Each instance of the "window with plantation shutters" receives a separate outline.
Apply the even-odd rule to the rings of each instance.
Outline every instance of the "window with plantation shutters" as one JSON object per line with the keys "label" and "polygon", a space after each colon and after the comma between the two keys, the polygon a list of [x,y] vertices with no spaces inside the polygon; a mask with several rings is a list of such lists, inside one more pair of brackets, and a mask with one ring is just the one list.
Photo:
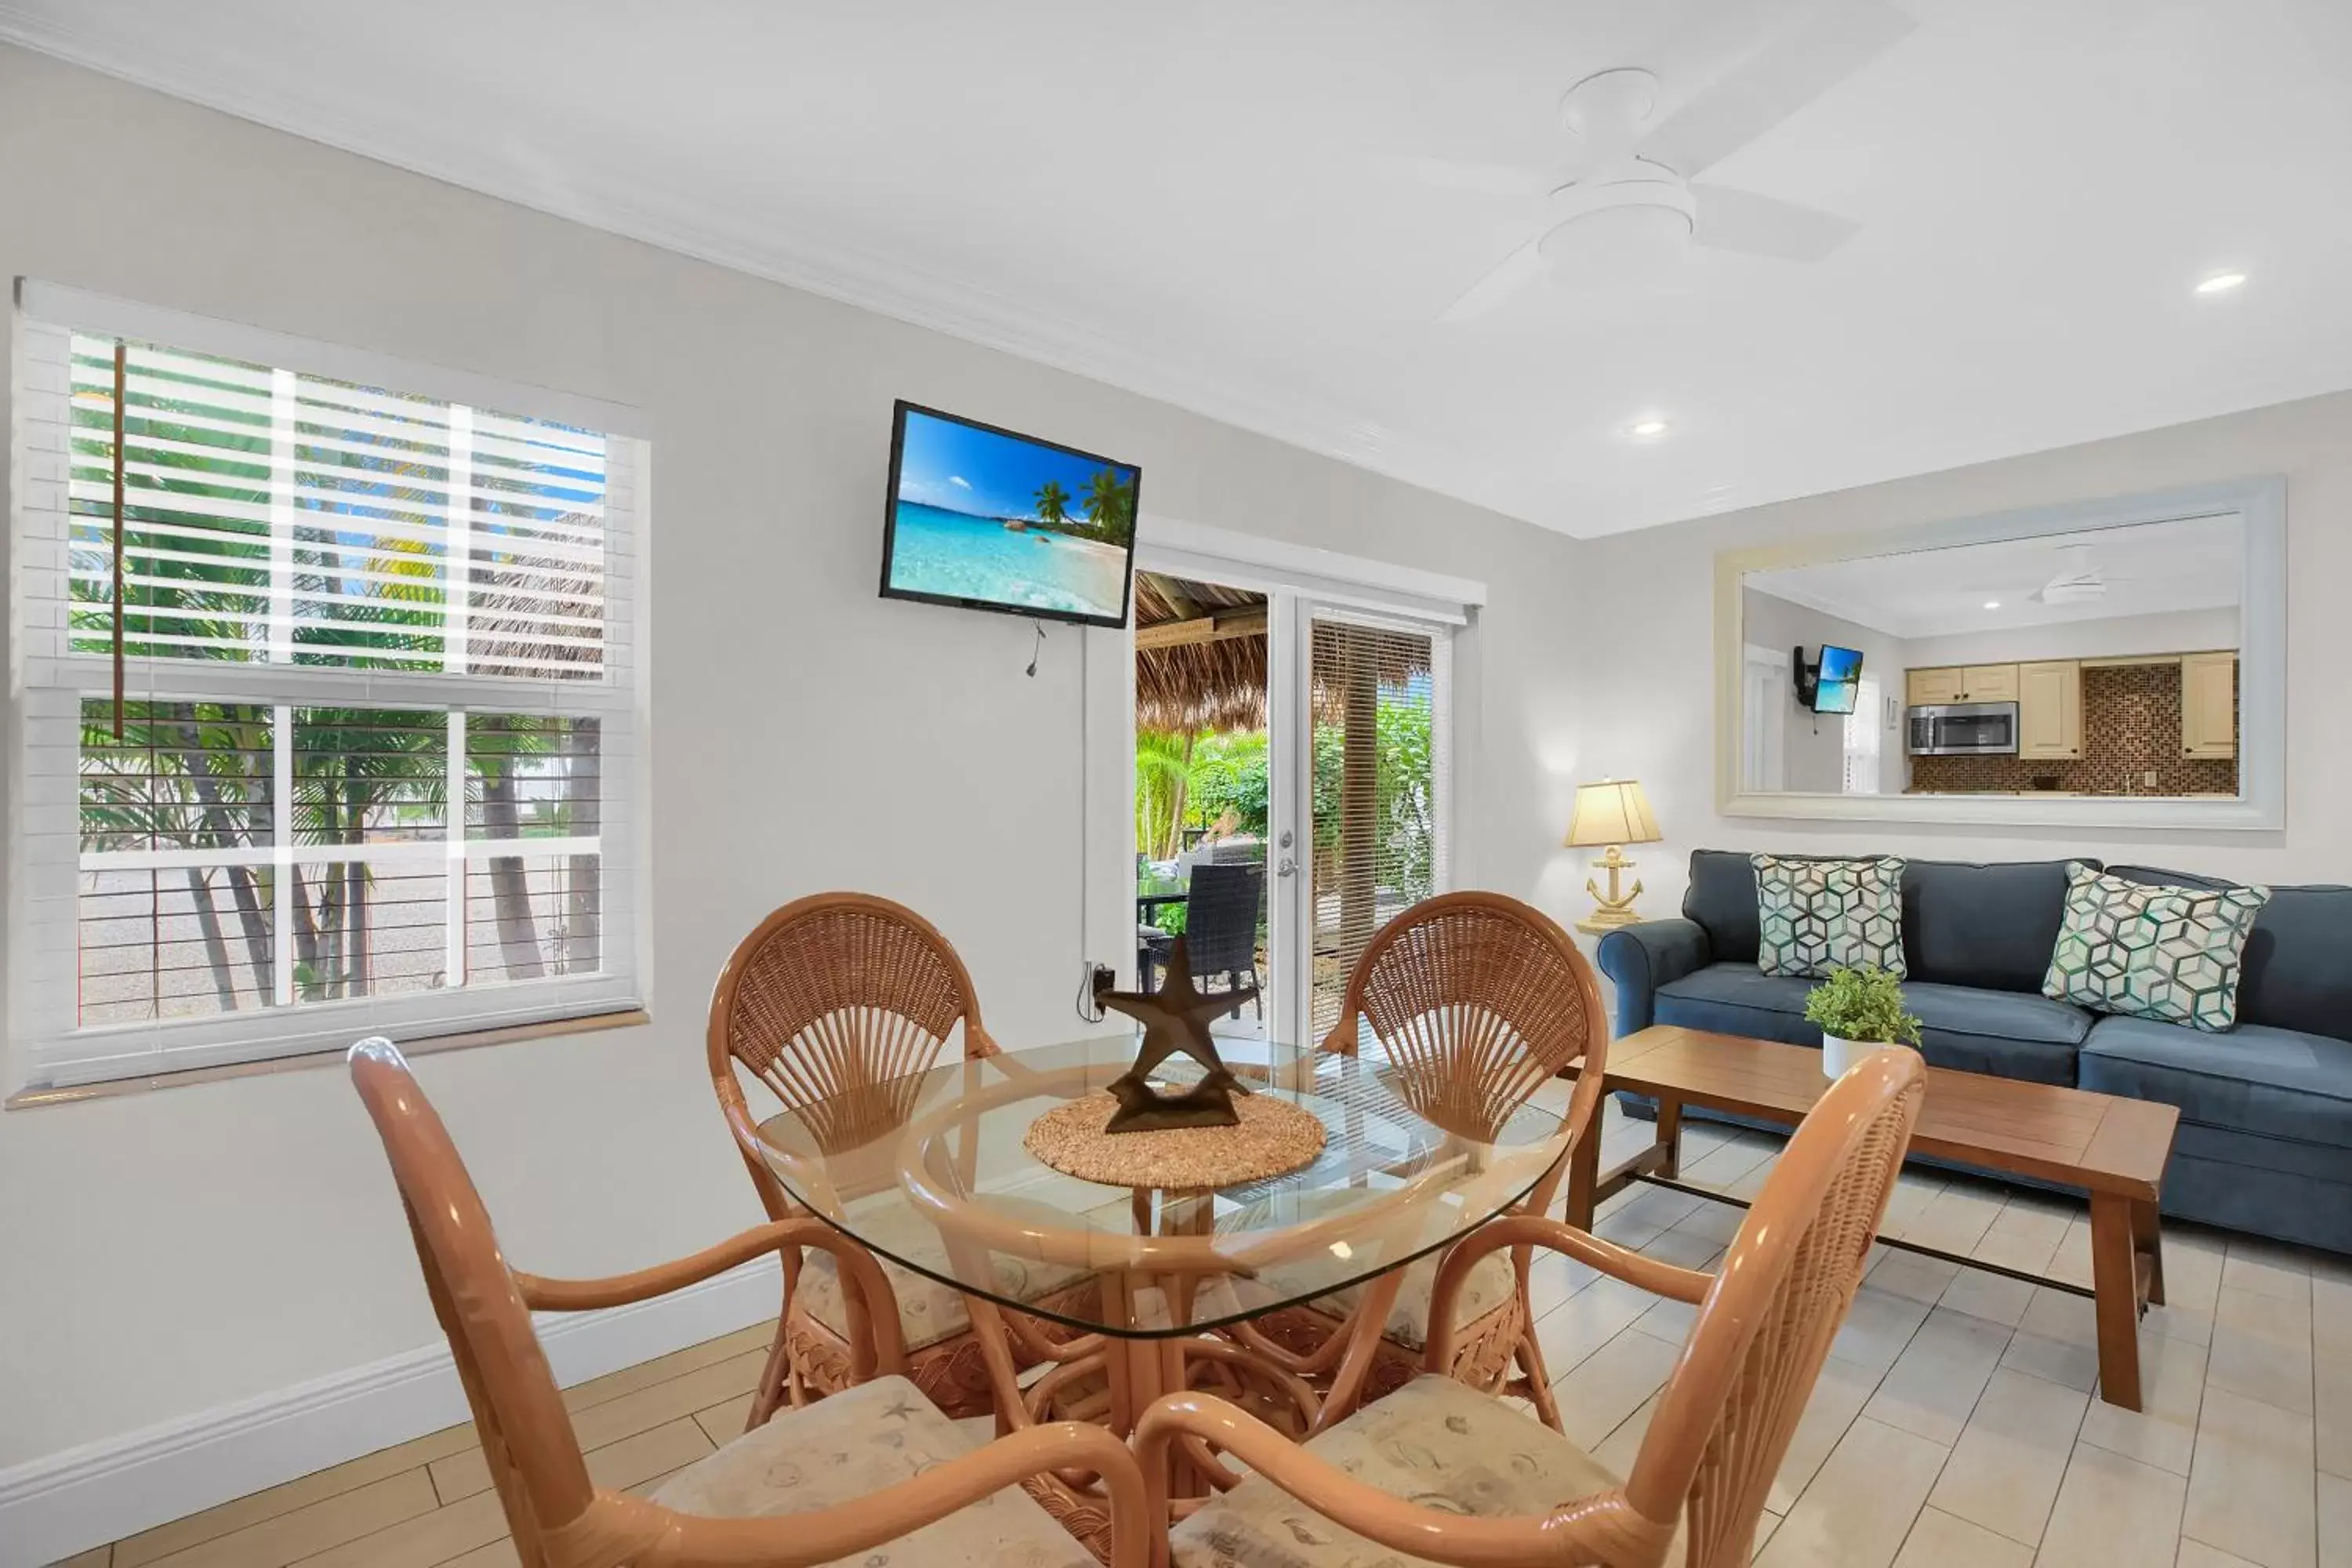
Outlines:
{"label": "window with plantation shutters", "polygon": [[1311,627],[1309,649],[1312,746],[1310,871],[1313,964],[1309,1017],[1316,1038],[1338,1023],[1348,978],[1374,934],[1398,912],[1447,887],[1444,803],[1451,748],[1444,731],[1450,640],[1442,631],[1318,615]]}
{"label": "window with plantation shutters", "polygon": [[27,1085],[44,1089],[331,1048],[373,1032],[413,1040],[638,1005],[636,569],[646,454],[625,410],[26,282],[19,286],[16,450],[20,791],[11,875],[11,994]]}

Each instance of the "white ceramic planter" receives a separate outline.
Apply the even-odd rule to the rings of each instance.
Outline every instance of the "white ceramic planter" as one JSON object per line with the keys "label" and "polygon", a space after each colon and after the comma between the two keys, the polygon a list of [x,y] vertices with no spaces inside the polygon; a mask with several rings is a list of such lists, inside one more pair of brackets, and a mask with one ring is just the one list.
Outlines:
{"label": "white ceramic planter", "polygon": [[1832,1079],[1842,1077],[1848,1068],[1875,1051],[1892,1048],[1913,1048],[1886,1042],[1848,1040],[1824,1032],[1822,1037],[1822,1067],[1825,1076]]}

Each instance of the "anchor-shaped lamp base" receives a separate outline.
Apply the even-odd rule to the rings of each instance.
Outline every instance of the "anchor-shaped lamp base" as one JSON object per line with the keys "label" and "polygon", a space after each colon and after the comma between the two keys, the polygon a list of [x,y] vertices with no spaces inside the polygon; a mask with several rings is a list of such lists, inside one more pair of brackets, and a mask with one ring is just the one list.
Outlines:
{"label": "anchor-shaped lamp base", "polygon": [[1604,895],[1591,879],[1588,879],[1587,889],[1598,906],[1591,915],[1577,923],[1577,929],[1589,933],[1601,933],[1641,921],[1633,906],[1643,889],[1637,878],[1631,890],[1620,893],[1620,875],[1636,863],[1623,855],[1621,845],[1609,845],[1597,866],[1608,873],[1608,892]]}

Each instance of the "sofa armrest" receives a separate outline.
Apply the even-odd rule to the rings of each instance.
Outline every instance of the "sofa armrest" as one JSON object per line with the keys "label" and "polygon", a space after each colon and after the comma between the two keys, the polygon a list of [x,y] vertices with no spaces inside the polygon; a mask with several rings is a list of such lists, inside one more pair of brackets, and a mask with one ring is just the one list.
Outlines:
{"label": "sofa armrest", "polygon": [[1620,1037],[1649,1026],[1654,1022],[1654,990],[1707,965],[1712,960],[1710,941],[1705,929],[1693,921],[1678,918],[1636,923],[1604,933],[1597,948],[1598,965],[1615,985],[1617,1008],[1616,1034]]}

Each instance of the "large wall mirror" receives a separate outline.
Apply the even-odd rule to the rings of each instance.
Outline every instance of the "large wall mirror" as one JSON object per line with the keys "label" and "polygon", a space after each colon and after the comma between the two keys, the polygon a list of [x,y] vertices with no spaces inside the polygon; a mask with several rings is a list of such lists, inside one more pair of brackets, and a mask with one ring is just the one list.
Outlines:
{"label": "large wall mirror", "polygon": [[2284,826],[2284,496],[2283,480],[2259,479],[1720,555],[1717,565],[1718,798],[1727,815],[1863,820],[2255,829]]}

